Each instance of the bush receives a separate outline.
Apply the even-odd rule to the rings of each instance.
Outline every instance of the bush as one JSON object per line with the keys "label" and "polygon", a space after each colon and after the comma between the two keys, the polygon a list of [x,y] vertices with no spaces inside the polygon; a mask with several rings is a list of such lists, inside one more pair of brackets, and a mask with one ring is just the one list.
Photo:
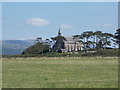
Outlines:
{"label": "bush", "polygon": [[95,52],[91,52],[81,55],[84,56],[93,56],[91,57],[95,56],[97,56],[108,57],[106,56],[113,57],[117,57],[118,55],[118,50],[110,49],[100,49],[102,50],[98,50]]}
{"label": "bush", "polygon": [[30,54],[16,55],[5,55],[1,56],[4,58],[5,57],[11,58],[9,57],[83,57],[81,56],[86,57],[98,57],[96,56],[109,57],[107,56],[112,57],[117,57],[118,55],[118,50],[110,49],[100,49],[102,50],[93,51],[89,51],[89,52],[84,54],[83,52],[75,53],[68,52],[66,53],[61,53],[51,52],[43,54]]}
{"label": "bush", "polygon": [[37,43],[36,44],[29,47],[22,52],[22,54],[37,54],[48,53],[50,48],[49,49],[49,45],[45,45],[42,43],[39,42]]}

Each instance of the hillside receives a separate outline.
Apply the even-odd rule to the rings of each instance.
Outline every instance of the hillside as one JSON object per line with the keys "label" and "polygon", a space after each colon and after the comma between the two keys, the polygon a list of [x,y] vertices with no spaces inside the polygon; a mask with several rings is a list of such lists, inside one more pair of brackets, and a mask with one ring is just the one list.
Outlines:
{"label": "hillside", "polygon": [[31,39],[27,40],[5,40],[1,41],[0,46],[2,46],[1,50],[2,49],[1,51],[3,52],[1,53],[0,54],[5,55],[14,55],[21,54],[24,49],[32,45],[33,45],[35,40],[34,39]]}

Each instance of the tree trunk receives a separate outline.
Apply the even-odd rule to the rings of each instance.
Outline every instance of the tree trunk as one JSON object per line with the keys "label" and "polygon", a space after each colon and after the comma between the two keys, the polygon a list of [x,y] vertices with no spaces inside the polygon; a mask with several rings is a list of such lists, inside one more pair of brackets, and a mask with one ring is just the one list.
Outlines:
{"label": "tree trunk", "polygon": [[94,46],[95,42],[95,36],[94,34],[93,41],[93,49],[95,49],[95,44]]}

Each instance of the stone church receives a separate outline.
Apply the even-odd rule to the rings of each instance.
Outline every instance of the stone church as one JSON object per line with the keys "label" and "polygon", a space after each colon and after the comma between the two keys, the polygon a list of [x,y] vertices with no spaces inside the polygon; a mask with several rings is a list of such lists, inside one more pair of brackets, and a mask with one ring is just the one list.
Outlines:
{"label": "stone church", "polygon": [[82,43],[80,42],[76,42],[80,40],[74,40],[73,37],[65,37],[67,41],[65,41],[65,48],[67,52],[75,52],[83,50],[82,45]]}
{"label": "stone church", "polygon": [[82,45],[82,43],[77,41],[80,41],[77,39],[73,39],[73,37],[65,37],[66,40],[63,40],[62,36],[63,37],[61,34],[60,30],[59,28],[57,39],[54,45],[53,44],[53,49],[57,52],[63,53],[64,52],[77,52],[83,50]]}

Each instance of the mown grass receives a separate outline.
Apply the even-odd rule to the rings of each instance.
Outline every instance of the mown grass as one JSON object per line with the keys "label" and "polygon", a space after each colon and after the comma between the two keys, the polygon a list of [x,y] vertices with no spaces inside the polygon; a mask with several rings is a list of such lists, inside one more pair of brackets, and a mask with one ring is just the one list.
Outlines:
{"label": "mown grass", "polygon": [[16,59],[12,58],[14,59],[3,59],[3,73],[2,71],[3,76],[2,87],[5,88],[117,88],[118,86],[118,62],[117,58],[74,58],[31,58],[32,59],[25,58],[27,59],[20,58]]}

